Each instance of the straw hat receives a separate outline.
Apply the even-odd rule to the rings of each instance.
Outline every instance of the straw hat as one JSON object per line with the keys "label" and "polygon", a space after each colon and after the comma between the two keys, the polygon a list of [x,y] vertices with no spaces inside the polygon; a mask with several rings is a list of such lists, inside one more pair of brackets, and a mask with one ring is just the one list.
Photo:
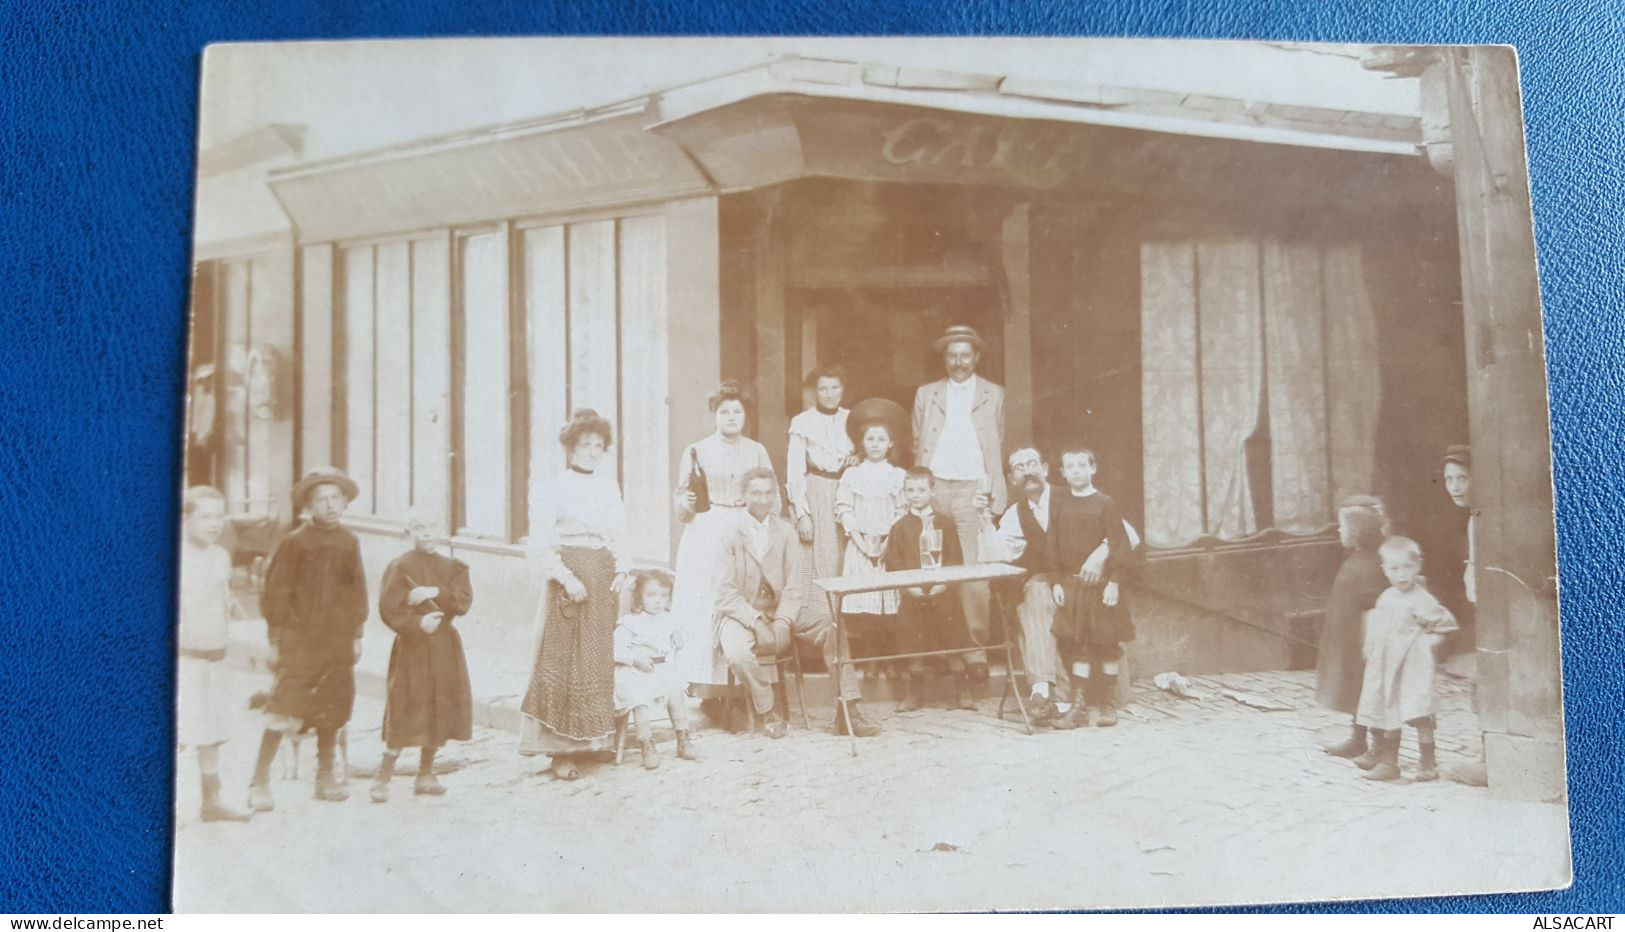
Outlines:
{"label": "straw hat", "polygon": [[944,351],[948,345],[957,342],[969,342],[979,354],[986,352],[987,346],[985,342],[974,328],[962,325],[949,326],[943,335],[933,345],[934,351],[940,353]]}
{"label": "straw hat", "polygon": [[311,491],[318,486],[325,484],[334,484],[340,488],[348,503],[359,496],[359,485],[340,470],[331,466],[321,466],[313,469],[297,482],[293,491],[293,504],[296,509],[302,509]]}

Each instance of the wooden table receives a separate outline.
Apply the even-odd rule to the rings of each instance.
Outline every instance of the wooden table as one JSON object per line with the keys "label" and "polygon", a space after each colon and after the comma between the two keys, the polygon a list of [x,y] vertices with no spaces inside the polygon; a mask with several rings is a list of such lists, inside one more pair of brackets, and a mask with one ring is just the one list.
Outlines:
{"label": "wooden table", "polygon": [[[845,665],[850,663],[847,636],[841,613],[842,598],[847,595],[913,587],[926,587],[990,581],[996,579],[1025,577],[1027,571],[1005,563],[980,563],[927,569],[893,571],[866,577],[833,577],[816,580],[815,584],[825,592],[838,639],[836,655],[836,669],[832,672],[842,718],[847,723],[853,756],[858,756],[857,744],[841,683]],[[1032,734],[1031,722],[1019,689],[1015,685],[1014,653],[1008,632],[1001,622],[999,643],[930,651],[895,654],[863,658],[861,663],[1003,651],[1005,659],[1005,689],[1012,693],[1020,710],[1027,733]],[[1002,719],[1004,702],[1001,695],[1000,714]]]}

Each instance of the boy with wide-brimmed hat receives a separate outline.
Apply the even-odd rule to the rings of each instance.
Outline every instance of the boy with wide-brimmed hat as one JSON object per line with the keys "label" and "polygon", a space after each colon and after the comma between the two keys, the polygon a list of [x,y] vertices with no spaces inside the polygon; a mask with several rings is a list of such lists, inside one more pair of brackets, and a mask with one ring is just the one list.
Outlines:
{"label": "boy with wide-brimmed hat", "polygon": [[355,482],[334,467],[320,467],[306,474],[293,489],[293,506],[310,518],[283,541],[272,556],[261,597],[261,609],[267,623],[275,681],[266,707],[267,721],[250,790],[249,805],[258,812],[275,808],[269,789],[269,770],[285,731],[315,730],[317,740],[316,799],[341,802],[349,795],[333,771],[337,732],[347,724],[352,712],[355,693],[354,666],[360,657],[362,629],[370,610],[358,538],[339,524],[343,510],[360,492]]}

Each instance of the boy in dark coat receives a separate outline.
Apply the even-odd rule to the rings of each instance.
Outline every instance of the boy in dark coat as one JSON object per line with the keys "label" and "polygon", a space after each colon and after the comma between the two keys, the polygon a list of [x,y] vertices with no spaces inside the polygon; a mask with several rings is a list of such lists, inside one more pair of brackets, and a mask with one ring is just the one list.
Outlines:
{"label": "boy in dark coat", "polygon": [[[1060,577],[1053,591],[1057,609],[1053,630],[1062,655],[1084,688],[1068,712],[1054,723],[1057,729],[1077,728],[1088,723],[1087,705],[1098,709],[1097,726],[1110,727],[1117,723],[1115,696],[1123,643],[1134,639],[1133,626],[1119,592],[1119,576],[1133,551],[1119,510],[1111,498],[1093,487],[1093,479],[1097,466],[1093,452],[1080,446],[1063,450],[1060,463],[1067,487],[1052,498],[1051,524],[1046,539],[1048,572]],[[1096,555],[1103,543],[1106,547],[1104,559]]]}
{"label": "boy in dark coat", "polygon": [[421,515],[412,515],[406,526],[414,547],[390,563],[382,578],[379,605],[380,618],[396,633],[388,667],[387,694],[382,731],[386,749],[369,796],[375,803],[389,800],[389,783],[402,748],[420,747],[420,761],[413,789],[415,795],[442,795],[445,791],[432,770],[437,749],[449,740],[467,741],[471,736],[472,712],[470,683],[463,646],[452,620],[467,613],[473,598],[467,565],[434,550],[446,537],[436,523]]}
{"label": "boy in dark coat", "polygon": [[1367,753],[1367,729],[1355,721],[1364,675],[1364,619],[1388,585],[1377,551],[1385,538],[1386,521],[1381,501],[1369,496],[1353,496],[1342,501],[1339,511],[1339,534],[1342,545],[1349,551],[1333,582],[1317,650],[1316,700],[1324,707],[1349,715],[1353,725],[1349,740],[1323,749],[1328,755],[1353,759]]}
{"label": "boy in dark coat", "polygon": [[[902,490],[908,510],[891,528],[883,561],[887,571],[920,569],[922,565],[922,537],[927,528],[935,532],[940,567],[964,564],[960,542],[952,519],[932,509],[934,478],[928,469],[916,466],[907,471]],[[958,609],[958,599],[944,584],[930,587],[903,588],[896,621],[895,645],[899,654],[952,649],[963,645],[962,619]],[[909,660],[904,696],[897,709],[902,712],[916,711],[924,707],[925,657]],[[968,691],[963,658],[954,655],[948,665],[956,686],[956,706],[963,709],[976,708]]]}
{"label": "boy in dark coat", "polygon": [[358,538],[339,524],[345,506],[358,495],[358,485],[337,469],[323,466],[306,475],[294,488],[294,508],[308,513],[310,519],[284,539],[272,556],[260,602],[267,624],[275,680],[266,708],[267,722],[250,788],[250,808],[267,812],[275,807],[269,788],[269,771],[285,730],[315,730],[317,741],[316,799],[328,801],[347,800],[348,792],[334,777],[333,768],[337,732],[347,724],[353,709],[355,693],[354,664],[360,659],[362,630],[368,614],[366,585]]}

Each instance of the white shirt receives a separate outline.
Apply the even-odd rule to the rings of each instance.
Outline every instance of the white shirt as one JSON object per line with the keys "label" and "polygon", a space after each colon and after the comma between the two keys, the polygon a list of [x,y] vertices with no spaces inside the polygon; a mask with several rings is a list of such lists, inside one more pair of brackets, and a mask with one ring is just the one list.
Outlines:
{"label": "white shirt", "polygon": [[753,516],[746,512],[743,524],[749,536],[751,548],[758,561],[764,558],[770,542],[770,527],[771,513],[763,520],[759,521]]}
{"label": "white shirt", "polygon": [[849,409],[839,407],[834,414],[825,414],[815,408],[801,412],[791,421],[786,469],[786,485],[791,506],[798,517],[809,512],[807,496],[807,469],[809,465],[824,472],[838,472],[846,459],[855,449],[846,431]]}
{"label": "white shirt", "polygon": [[987,539],[987,535],[983,535],[984,539],[979,545],[984,559],[1004,562],[1019,560],[1025,552],[1026,542],[1017,508],[1029,508],[1040,527],[1047,531],[1050,513],[1049,503],[1052,486],[1046,483],[1043,491],[1036,504],[1024,497],[1004,512],[999,522],[992,539]]}
{"label": "white shirt", "polygon": [[547,575],[556,579],[564,568],[558,552],[561,547],[607,548],[614,557],[617,573],[630,570],[630,556],[627,546],[625,511],[620,489],[608,465],[594,473],[586,474],[565,470],[539,484],[536,497],[531,500],[531,525],[528,544],[529,553]]}
{"label": "white shirt", "polygon": [[985,464],[982,450],[972,423],[971,415],[978,385],[975,375],[961,383],[948,379],[946,391],[946,419],[929,467],[933,474],[940,479],[964,481],[980,479],[985,473]]}

